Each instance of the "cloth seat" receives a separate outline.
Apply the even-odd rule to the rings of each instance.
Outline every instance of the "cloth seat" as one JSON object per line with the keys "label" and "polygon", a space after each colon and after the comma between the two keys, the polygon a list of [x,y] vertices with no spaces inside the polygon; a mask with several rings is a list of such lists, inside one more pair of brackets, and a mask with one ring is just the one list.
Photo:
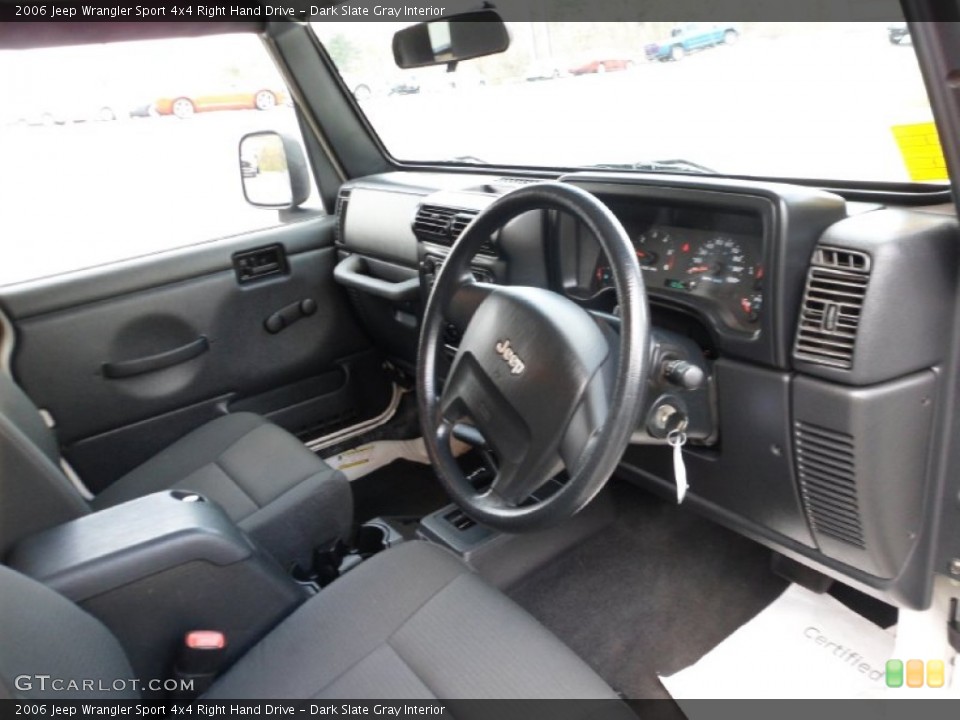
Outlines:
{"label": "cloth seat", "polygon": [[[484,582],[451,553],[424,541],[411,541],[372,557],[306,602],[251,649],[211,687],[204,700],[296,698],[351,699],[422,699],[497,698],[616,699],[614,691],[565,645],[508,598]],[[79,677],[109,680],[130,677],[129,664],[117,642],[103,625],[55,592],[7,568],[0,568],[0,591],[5,601],[0,623],[0,692],[25,699],[68,696],[15,686],[15,677],[42,673],[62,678]]]}
{"label": "cloth seat", "polygon": [[158,491],[177,489],[197,492],[222,506],[229,516],[282,564],[308,561],[313,548],[350,533],[352,521],[352,495],[345,476],[327,465],[290,434],[260,416],[249,413],[229,414],[201,426],[113,483],[88,503],[62,471],[58,444],[52,431],[44,424],[35,405],[10,378],[0,372],[0,556],[4,555],[19,539],[89,513]]}
{"label": "cloth seat", "polygon": [[339,537],[346,539],[351,531],[352,515],[352,495],[345,476],[327,465],[291,434],[257,415],[249,413],[235,413],[216,419],[192,432],[112,484],[91,502],[94,511],[159,491],[174,489],[195,491],[218,503],[237,524],[281,562],[308,562],[313,548]]}

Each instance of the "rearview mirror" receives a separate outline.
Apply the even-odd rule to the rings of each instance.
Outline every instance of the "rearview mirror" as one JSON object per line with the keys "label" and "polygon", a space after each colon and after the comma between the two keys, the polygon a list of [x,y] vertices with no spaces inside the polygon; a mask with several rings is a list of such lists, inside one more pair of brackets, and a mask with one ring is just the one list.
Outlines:
{"label": "rearview mirror", "polygon": [[253,206],[281,209],[295,208],[305,202],[310,193],[310,180],[305,158],[299,143],[293,138],[271,131],[246,134],[242,137],[239,146],[239,165],[244,194],[247,201]]}
{"label": "rearview mirror", "polygon": [[499,14],[491,9],[459,14],[410,26],[395,33],[393,40],[393,52],[396,63],[400,68],[407,69],[452,63],[502,52],[508,49],[510,40],[505,24]]}

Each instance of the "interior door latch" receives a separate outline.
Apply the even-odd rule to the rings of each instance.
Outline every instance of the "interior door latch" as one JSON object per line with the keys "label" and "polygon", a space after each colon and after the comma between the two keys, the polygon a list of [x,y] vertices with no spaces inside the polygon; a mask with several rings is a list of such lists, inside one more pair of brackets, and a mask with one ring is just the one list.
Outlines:
{"label": "interior door latch", "polygon": [[288,265],[285,251],[283,245],[276,244],[247,251],[235,253],[232,258],[237,279],[240,284],[246,284],[263,278],[288,272]]}

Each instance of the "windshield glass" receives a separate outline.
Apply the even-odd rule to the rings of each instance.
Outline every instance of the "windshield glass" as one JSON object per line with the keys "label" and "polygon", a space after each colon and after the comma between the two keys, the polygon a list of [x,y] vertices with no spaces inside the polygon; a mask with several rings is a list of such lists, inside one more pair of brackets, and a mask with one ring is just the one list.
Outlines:
{"label": "windshield glass", "polygon": [[547,167],[613,166],[649,170],[700,172],[770,177],[899,182],[946,180],[946,172],[933,126],[931,110],[905,23],[778,22],[708,23],[702,22],[508,23],[512,46],[501,54],[460,63],[451,74],[443,66],[403,71],[394,64],[390,38],[404,23],[314,23],[316,32],[389,153],[400,161],[449,161]]}

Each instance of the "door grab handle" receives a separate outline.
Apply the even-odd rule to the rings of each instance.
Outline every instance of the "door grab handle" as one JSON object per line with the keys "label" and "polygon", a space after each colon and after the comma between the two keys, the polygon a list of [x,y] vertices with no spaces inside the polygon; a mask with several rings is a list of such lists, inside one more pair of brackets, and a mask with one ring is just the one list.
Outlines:
{"label": "door grab handle", "polygon": [[400,282],[393,282],[374,277],[363,272],[365,265],[363,258],[357,255],[351,255],[338,263],[334,269],[334,279],[342,285],[374,295],[395,303],[411,301],[420,296],[420,277],[416,276]]}
{"label": "door grab handle", "polygon": [[102,372],[104,377],[110,379],[119,379],[132,377],[168,368],[188,361],[195,358],[209,350],[209,341],[204,335],[196,340],[177,348],[152,355],[132,360],[119,362],[102,364]]}

